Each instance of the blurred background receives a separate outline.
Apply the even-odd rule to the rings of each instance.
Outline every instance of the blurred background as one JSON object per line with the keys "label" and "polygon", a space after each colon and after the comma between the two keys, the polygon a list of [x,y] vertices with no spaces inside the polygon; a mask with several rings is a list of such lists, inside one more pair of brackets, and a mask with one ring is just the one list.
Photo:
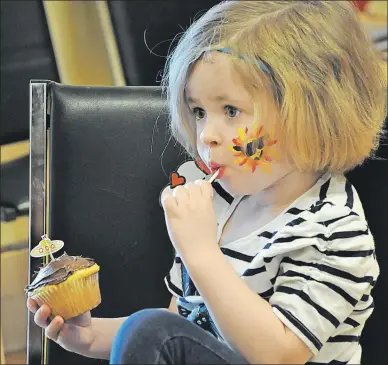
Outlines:
{"label": "blurred background", "polygon": [[[158,85],[170,46],[176,41],[176,35],[185,30],[194,19],[219,1],[203,0],[192,1],[142,0],[120,1],[78,1],[1,0],[1,117],[0,121],[1,163],[1,349],[1,364],[21,364],[26,362],[26,335],[27,317],[24,288],[27,284],[28,275],[29,151],[29,83],[31,79],[46,79],[73,85]],[[352,1],[358,8],[362,25],[384,55],[381,67],[387,71],[387,1]]]}

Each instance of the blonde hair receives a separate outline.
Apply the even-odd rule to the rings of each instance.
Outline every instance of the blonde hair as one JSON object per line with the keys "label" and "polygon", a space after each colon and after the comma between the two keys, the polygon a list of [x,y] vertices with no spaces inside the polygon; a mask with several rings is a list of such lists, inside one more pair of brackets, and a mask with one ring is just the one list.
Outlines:
{"label": "blonde hair", "polygon": [[[379,62],[379,57],[372,43],[362,29],[354,9],[347,1],[316,1],[228,1],[218,4],[191,25],[180,40],[176,48],[168,60],[163,82],[167,93],[170,115],[170,126],[172,134],[191,156],[197,156],[196,127],[185,100],[185,89],[188,77],[195,63],[211,50],[226,47],[245,58],[231,57],[233,65],[240,75],[252,97],[256,110],[262,111],[266,109],[257,97],[258,93],[265,94],[268,102],[277,106],[278,116],[274,128],[284,159],[303,172],[324,171],[341,172],[351,169],[360,164],[377,149],[380,135],[386,112],[386,95],[383,71]],[[261,61],[272,69],[272,78],[258,66],[258,62],[247,62],[247,60]]]}

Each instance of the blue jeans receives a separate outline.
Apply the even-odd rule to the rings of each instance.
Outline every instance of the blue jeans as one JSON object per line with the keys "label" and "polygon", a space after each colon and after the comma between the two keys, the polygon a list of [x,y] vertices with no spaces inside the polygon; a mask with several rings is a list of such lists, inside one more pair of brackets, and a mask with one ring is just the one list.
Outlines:
{"label": "blue jeans", "polygon": [[114,340],[111,353],[110,364],[249,364],[244,358],[201,328],[182,317],[169,311],[160,309],[145,309],[130,316],[119,329]]}

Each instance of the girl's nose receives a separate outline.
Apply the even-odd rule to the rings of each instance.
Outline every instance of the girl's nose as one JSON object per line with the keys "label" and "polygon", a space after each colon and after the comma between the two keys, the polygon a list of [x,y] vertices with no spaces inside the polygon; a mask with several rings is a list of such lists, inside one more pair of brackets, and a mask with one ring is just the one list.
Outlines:
{"label": "girl's nose", "polygon": [[220,145],[222,142],[222,138],[218,132],[217,132],[216,128],[208,123],[204,128],[201,133],[200,136],[201,141],[205,144],[210,147],[214,147]]}

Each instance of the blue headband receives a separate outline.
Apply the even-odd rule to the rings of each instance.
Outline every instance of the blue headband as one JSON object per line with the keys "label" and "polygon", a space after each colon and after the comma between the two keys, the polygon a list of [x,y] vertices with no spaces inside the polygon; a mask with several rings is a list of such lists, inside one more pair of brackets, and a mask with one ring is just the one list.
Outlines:
{"label": "blue headband", "polygon": [[[280,106],[282,100],[282,93],[280,89],[280,87],[277,81],[276,80],[275,75],[272,69],[269,65],[269,64],[262,60],[263,59],[258,58],[257,60],[256,58],[256,63],[261,70],[268,75],[269,79],[270,78],[274,88],[275,97]],[[220,49],[216,49],[216,51],[223,53],[232,55],[236,55],[235,51],[234,53],[230,48],[218,48]],[[237,55],[240,58],[244,60],[248,60],[248,56]]]}

